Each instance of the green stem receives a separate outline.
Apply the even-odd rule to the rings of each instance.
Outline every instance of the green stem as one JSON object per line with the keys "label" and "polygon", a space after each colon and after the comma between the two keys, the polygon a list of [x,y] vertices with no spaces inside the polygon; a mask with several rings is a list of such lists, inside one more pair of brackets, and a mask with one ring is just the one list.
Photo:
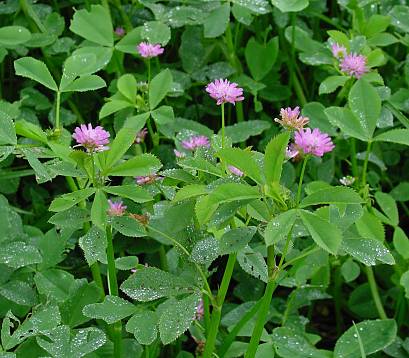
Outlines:
{"label": "green stem", "polygon": [[388,318],[383,307],[380,297],[377,285],[374,274],[371,266],[365,266],[366,273],[372,296],[375,303],[376,308],[378,312],[379,317],[382,319],[386,319]]}
{"label": "green stem", "polygon": [[218,352],[220,357],[223,357],[226,353],[229,348],[234,341],[237,335],[245,325],[258,311],[263,301],[261,298],[247,313],[246,313],[234,327],[223,341],[223,343]]}
{"label": "green stem", "polygon": [[123,8],[120,0],[115,0],[115,5],[120,13],[122,20],[127,31],[128,32],[132,30],[132,24],[127,14]]}
{"label": "green stem", "polygon": [[216,303],[213,307],[213,311],[211,317],[211,323],[208,335],[207,336],[205,348],[202,358],[208,358],[212,357],[214,349],[219,326],[221,318],[221,312],[222,308],[227,292],[230,283],[236,260],[237,255],[234,253],[229,255],[228,261],[225,269],[221,284],[216,299]]}
{"label": "green stem", "polygon": [[60,125],[60,109],[61,95],[60,91],[57,91],[56,96],[56,104],[55,121],[55,131],[59,134],[61,130]]}
{"label": "green stem", "polygon": [[309,158],[309,156],[306,156],[304,159],[302,166],[301,172],[300,176],[297,191],[296,204],[298,207],[301,197],[302,188],[303,180],[304,176],[307,162]]}
{"label": "green stem", "polygon": [[148,96],[149,94],[149,90],[151,75],[151,67],[150,60],[149,57],[147,61],[148,77]]}
{"label": "green stem", "polygon": [[354,178],[357,178],[358,176],[357,154],[356,147],[356,139],[354,138],[350,138],[350,153],[352,168],[352,174]]}
{"label": "green stem", "polygon": [[[108,273],[108,280],[109,294],[115,296],[119,296],[118,284],[117,279],[116,273],[114,251],[112,233],[112,227],[108,224],[106,229],[107,245],[107,251]],[[122,324],[120,320],[112,325],[112,330],[114,349],[114,358],[121,358],[122,344]]]}
{"label": "green stem", "polygon": [[372,144],[372,142],[368,142],[367,147],[364,164],[363,166],[362,175],[362,186],[365,186],[366,184],[366,180],[367,170],[369,158],[370,153]]}
{"label": "green stem", "polygon": [[224,103],[222,103],[221,106],[222,122],[221,135],[222,133],[222,150],[225,146],[225,118]]}
{"label": "green stem", "polygon": [[163,246],[161,245],[159,250],[159,254],[161,267],[164,271],[168,271],[168,264],[166,254],[166,252]]}

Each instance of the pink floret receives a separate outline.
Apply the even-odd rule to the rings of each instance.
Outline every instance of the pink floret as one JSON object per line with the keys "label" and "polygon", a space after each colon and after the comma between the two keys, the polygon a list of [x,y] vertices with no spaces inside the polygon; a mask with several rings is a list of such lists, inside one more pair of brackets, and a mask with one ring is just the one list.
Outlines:
{"label": "pink floret", "polygon": [[310,154],[315,156],[322,157],[326,153],[332,151],[335,147],[330,138],[327,134],[323,133],[322,134],[318,128],[316,128],[311,131],[311,128],[302,129],[296,132],[294,137],[295,143],[296,148],[300,150],[304,154]]}
{"label": "pink floret", "polygon": [[193,151],[198,148],[201,147],[208,147],[210,146],[209,139],[205,136],[193,136],[188,139],[181,142],[182,147],[186,149],[187,150]]}
{"label": "pink floret", "polygon": [[237,83],[231,83],[226,79],[216,79],[215,81],[210,83],[206,86],[206,90],[213,99],[217,100],[217,105],[220,105],[224,103],[231,103],[234,105],[236,102],[244,100],[243,93],[243,88],[238,87]]}
{"label": "pink floret", "polygon": [[107,212],[109,216],[122,216],[124,213],[127,207],[128,206],[124,206],[122,201],[112,202],[114,201],[108,200],[109,206],[109,207]]}
{"label": "pink floret", "polygon": [[72,136],[78,144],[75,146],[82,146],[86,148],[87,152],[99,152],[104,151],[109,149],[109,147],[105,145],[109,143],[110,134],[106,131],[100,126],[93,128],[91,124],[87,125],[83,124],[79,127],[76,127]]}
{"label": "pink floret", "polygon": [[343,58],[340,64],[340,70],[350,76],[354,77],[358,79],[364,74],[369,71],[367,70],[366,64],[367,60],[365,56],[361,55],[353,54],[349,54]]}
{"label": "pink floret", "polygon": [[145,58],[149,58],[156,57],[164,53],[164,48],[162,48],[160,44],[150,44],[146,42],[142,42],[137,46],[137,50],[141,57]]}

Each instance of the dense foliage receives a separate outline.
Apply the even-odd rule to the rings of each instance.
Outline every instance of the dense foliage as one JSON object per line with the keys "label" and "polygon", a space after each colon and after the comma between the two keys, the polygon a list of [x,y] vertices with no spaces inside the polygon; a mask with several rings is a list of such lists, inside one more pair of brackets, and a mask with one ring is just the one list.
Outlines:
{"label": "dense foliage", "polygon": [[409,7],[404,0],[75,0],[59,1],[9,0],[0,2],[0,296],[1,335],[0,358],[169,357],[322,358],[409,357],[409,246],[408,231],[409,169],[408,163],[409,127]]}

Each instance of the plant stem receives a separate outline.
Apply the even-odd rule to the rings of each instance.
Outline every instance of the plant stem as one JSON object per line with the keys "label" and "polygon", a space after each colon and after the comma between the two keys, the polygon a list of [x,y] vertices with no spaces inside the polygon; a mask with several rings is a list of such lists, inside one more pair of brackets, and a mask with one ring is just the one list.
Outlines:
{"label": "plant stem", "polygon": [[[92,276],[94,281],[101,290],[101,299],[104,299],[105,295],[103,282],[98,263],[97,262],[90,266]],[[66,177],[66,180],[69,187],[72,192],[74,192],[78,190],[79,189],[74,180],[72,177]],[[90,229],[90,225],[89,222],[85,222],[83,227],[83,231],[85,235]],[[86,208],[86,204],[85,201],[79,202],[79,206],[84,209]]]}
{"label": "plant stem", "polygon": [[208,358],[212,357],[219,326],[221,317],[221,312],[222,308],[227,292],[232,275],[237,255],[238,254],[234,253],[229,255],[228,261],[225,269],[221,284],[216,299],[216,303],[213,307],[209,332],[207,336],[206,341],[205,350],[202,358]]}
{"label": "plant stem", "polygon": [[221,106],[222,124],[221,132],[222,136],[222,150],[225,146],[225,118],[224,103],[222,103]]}
{"label": "plant stem", "polygon": [[[118,286],[116,273],[114,251],[112,233],[112,227],[108,224],[106,229],[107,245],[107,250],[108,272],[108,280],[109,294],[115,296],[119,296]],[[112,330],[114,349],[114,358],[121,358],[122,332],[122,324],[120,320],[112,325]]]}
{"label": "plant stem", "polygon": [[57,91],[56,94],[56,104],[55,121],[55,132],[59,134],[61,130],[60,125],[60,109],[61,95],[60,91]]}
{"label": "plant stem", "polygon": [[350,144],[351,144],[350,148],[350,152],[352,168],[352,174],[354,178],[357,178],[358,176],[357,154],[356,151],[356,139],[351,137],[350,140]]}
{"label": "plant stem", "polygon": [[297,190],[296,204],[298,207],[301,197],[302,185],[305,172],[307,162],[309,158],[309,156],[306,156],[304,159],[302,166],[300,177]]}
{"label": "plant stem", "polygon": [[148,58],[147,62],[148,78],[148,92],[149,90],[151,75],[151,69],[150,58]]}
{"label": "plant stem", "polygon": [[160,264],[163,271],[168,271],[168,264],[166,254],[166,252],[163,246],[161,244],[159,251]]}
{"label": "plant stem", "polygon": [[380,297],[374,274],[371,266],[365,266],[366,273],[372,296],[375,303],[376,308],[378,312],[379,317],[382,319],[386,319],[388,318],[383,307]]}
{"label": "plant stem", "polygon": [[247,313],[246,313],[234,327],[223,341],[223,343],[218,352],[220,357],[223,357],[233,342],[234,342],[235,338],[240,331],[244,326],[258,311],[263,301],[261,298]]}
{"label": "plant stem", "polygon": [[372,142],[368,142],[367,147],[364,164],[363,166],[362,175],[362,186],[365,186],[366,184],[366,180],[367,170],[369,158],[370,153],[371,149]]}

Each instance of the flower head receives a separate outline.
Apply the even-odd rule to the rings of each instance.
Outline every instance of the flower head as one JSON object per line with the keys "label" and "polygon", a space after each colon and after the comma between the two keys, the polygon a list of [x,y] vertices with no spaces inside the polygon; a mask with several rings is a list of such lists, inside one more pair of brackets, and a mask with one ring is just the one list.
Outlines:
{"label": "flower head", "polygon": [[135,179],[137,184],[139,185],[143,185],[150,184],[156,181],[159,177],[157,174],[150,174],[152,175],[144,176],[137,176]]}
{"label": "flower head", "polygon": [[346,73],[347,75],[352,76],[358,79],[364,74],[369,71],[367,70],[366,64],[367,60],[365,56],[361,55],[354,54],[350,54],[345,56],[342,60],[340,64],[340,68],[342,72]]}
{"label": "flower head", "polygon": [[198,306],[196,307],[195,320],[201,320],[204,316],[204,304],[203,299],[200,299]]}
{"label": "flower head", "polygon": [[295,133],[294,139],[296,148],[300,150],[304,154],[311,154],[315,156],[321,157],[327,152],[332,151],[335,146],[332,142],[330,137],[325,133],[321,133],[318,127],[312,130],[309,128],[301,129]]}
{"label": "flower head", "polygon": [[227,167],[230,172],[235,175],[239,177],[245,176],[244,175],[244,174],[241,170],[234,166],[230,165]]}
{"label": "flower head", "polygon": [[185,158],[186,156],[186,154],[182,152],[175,149],[174,148],[174,153],[176,157],[177,158],[182,159],[180,158]]}
{"label": "flower head", "polygon": [[299,151],[293,146],[295,145],[291,145],[286,148],[285,158],[288,160],[295,158],[299,153]]}
{"label": "flower head", "polygon": [[210,83],[206,86],[206,90],[212,98],[217,100],[217,106],[226,103],[232,103],[234,106],[235,102],[244,100],[243,93],[243,88],[238,87],[237,83],[231,83],[226,79],[216,79],[215,81]]}
{"label": "flower head", "polygon": [[124,213],[127,207],[128,206],[124,206],[122,201],[112,202],[114,201],[108,200],[109,206],[109,207],[107,212],[109,216],[122,216]]}
{"label": "flower head", "polygon": [[124,36],[125,35],[125,31],[123,27],[117,27],[115,30],[115,34],[120,37]]}
{"label": "flower head", "polygon": [[156,57],[164,52],[164,48],[162,48],[160,44],[150,44],[146,42],[142,42],[137,46],[137,50],[140,55],[144,58],[149,58]]}
{"label": "flower head", "polygon": [[275,118],[274,121],[280,124],[287,129],[298,129],[298,130],[302,128],[309,123],[309,118],[301,116],[300,115],[300,110],[298,106],[293,109],[289,108],[291,107],[285,108],[281,108],[280,111],[280,115],[281,119]]}
{"label": "flower head", "polygon": [[343,177],[339,180],[341,184],[345,186],[349,186],[353,184],[355,181],[355,177],[348,175]]}
{"label": "flower head", "polygon": [[331,46],[331,50],[334,57],[338,59],[343,58],[347,56],[347,51],[345,47],[341,45],[337,44],[339,43],[335,43]]}
{"label": "flower head", "polygon": [[146,136],[148,132],[146,128],[141,129],[136,135],[134,142],[137,144],[143,143]]}
{"label": "flower head", "polygon": [[206,136],[200,135],[198,136],[193,136],[188,139],[181,142],[182,147],[188,150],[193,151],[198,148],[201,147],[209,147],[210,145],[209,140]]}
{"label": "flower head", "polygon": [[87,125],[83,124],[79,127],[76,127],[72,136],[78,144],[75,146],[83,146],[89,153],[95,152],[99,152],[104,151],[109,149],[109,147],[105,145],[109,143],[110,134],[106,131],[100,126],[93,128],[91,124]]}

